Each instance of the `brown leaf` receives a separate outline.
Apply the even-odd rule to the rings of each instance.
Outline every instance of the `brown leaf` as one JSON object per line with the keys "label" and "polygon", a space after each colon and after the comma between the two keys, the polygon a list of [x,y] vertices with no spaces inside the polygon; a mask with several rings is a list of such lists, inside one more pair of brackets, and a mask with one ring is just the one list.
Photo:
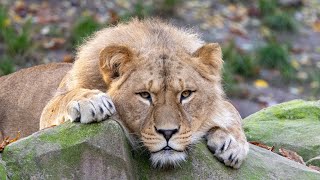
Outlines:
{"label": "brown leaf", "polygon": [[120,20],[120,18],[117,13],[116,11],[112,10],[110,10],[109,13],[111,18],[110,19],[109,23],[112,25],[117,25]]}
{"label": "brown leaf", "polygon": [[56,126],[58,125],[51,125],[51,126],[43,128],[42,130],[51,128]]}
{"label": "brown leaf", "polygon": [[62,38],[53,38],[49,40],[48,40],[43,43],[43,47],[46,49],[50,49],[52,50],[61,48],[64,44],[65,44],[66,40]]}
{"label": "brown leaf", "polygon": [[67,54],[63,56],[63,62],[69,63],[73,63],[74,62],[74,58],[71,54]]}
{"label": "brown leaf", "polygon": [[8,137],[4,138],[4,139],[0,145],[0,152],[2,152],[7,145],[16,141],[20,138],[20,131],[18,131],[17,136],[15,138],[11,139],[9,138],[11,137]]}
{"label": "brown leaf", "polygon": [[320,20],[317,20],[313,23],[312,28],[315,33],[316,32],[320,32]]}
{"label": "brown leaf", "polygon": [[247,33],[248,34],[246,30],[242,27],[238,25],[234,24],[235,25],[230,25],[230,32],[233,34],[243,37],[247,37]]}
{"label": "brown leaf", "polygon": [[16,14],[21,17],[26,17],[27,13],[27,7],[24,1],[18,0],[20,1],[16,1],[14,5],[13,9]]}
{"label": "brown leaf", "polygon": [[320,172],[320,167],[311,165],[307,166],[312,169]]}
{"label": "brown leaf", "polygon": [[260,147],[271,151],[274,152],[274,146],[271,147],[256,141],[249,141],[251,142],[248,142],[252,144]]}
{"label": "brown leaf", "polygon": [[255,7],[256,6],[252,6],[248,8],[248,14],[249,16],[253,16],[257,17],[261,16],[261,12],[260,12],[259,8]]}
{"label": "brown leaf", "polygon": [[280,148],[279,151],[280,154],[285,157],[289,159],[305,165],[305,163],[302,157],[295,152],[290,150],[287,150],[283,148]]}

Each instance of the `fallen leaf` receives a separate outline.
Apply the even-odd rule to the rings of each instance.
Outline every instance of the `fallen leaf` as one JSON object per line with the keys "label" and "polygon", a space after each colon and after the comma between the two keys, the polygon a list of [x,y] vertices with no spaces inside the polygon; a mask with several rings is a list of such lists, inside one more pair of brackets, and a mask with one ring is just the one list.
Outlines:
{"label": "fallen leaf", "polygon": [[50,126],[42,129],[42,130],[51,128],[56,126],[58,125],[52,125]]}
{"label": "fallen leaf", "polygon": [[237,24],[234,24],[230,25],[230,32],[233,34],[240,36],[245,37],[247,36],[247,32],[244,28]]}
{"label": "fallen leaf", "polygon": [[44,48],[47,49],[58,49],[62,47],[66,41],[65,39],[61,38],[53,38],[49,40],[44,42],[43,45]]}
{"label": "fallen leaf", "polygon": [[291,61],[291,65],[296,69],[300,69],[301,66],[300,65],[296,59],[294,59]]}
{"label": "fallen leaf", "polygon": [[297,78],[300,78],[298,79],[304,80],[308,79],[308,74],[305,72],[304,72],[301,71],[297,73]]}
{"label": "fallen leaf", "polygon": [[210,16],[209,23],[210,25],[217,28],[223,28],[225,24],[224,23],[224,19],[220,14],[217,14],[213,15],[211,18]]}
{"label": "fallen leaf", "polygon": [[43,35],[48,35],[50,32],[50,26],[45,26],[41,29],[40,33]]}
{"label": "fallen leaf", "polygon": [[4,27],[7,27],[11,25],[11,21],[8,17],[7,19],[5,19],[3,23]]}
{"label": "fallen leaf", "polygon": [[84,10],[82,13],[82,16],[91,16],[93,13],[92,12],[88,10]]}
{"label": "fallen leaf", "polygon": [[74,57],[72,55],[68,54],[66,55],[64,55],[63,58],[63,62],[69,63],[73,63],[74,61]]}
{"label": "fallen leaf", "polygon": [[301,47],[292,47],[290,50],[291,52],[295,54],[299,54],[305,51],[306,50]]}
{"label": "fallen leaf", "polygon": [[15,138],[11,139],[9,138],[11,137],[8,137],[4,138],[4,139],[0,145],[0,152],[2,152],[7,145],[16,141],[20,138],[20,131],[18,131],[17,136]]}
{"label": "fallen leaf", "polygon": [[268,81],[267,83],[266,81],[261,79],[257,79],[254,83],[254,86],[257,88],[265,88],[269,87]]}
{"label": "fallen leaf", "polygon": [[273,98],[269,96],[261,95],[259,95],[256,100],[257,100],[257,102],[263,106],[261,107],[267,107],[275,105],[279,103],[280,102],[278,102]]}
{"label": "fallen leaf", "polygon": [[251,142],[248,142],[252,144],[260,147],[271,151],[274,152],[274,146],[271,147],[256,141],[249,141]]}
{"label": "fallen leaf", "polygon": [[307,166],[312,169],[320,172],[320,167],[311,165]]}
{"label": "fallen leaf", "polygon": [[271,31],[268,27],[262,26],[260,29],[260,33],[261,33],[263,37],[270,37],[271,35]]}
{"label": "fallen leaf", "polygon": [[29,9],[28,9],[30,13],[34,13],[33,14],[37,13],[40,7],[39,4],[35,3],[31,3],[29,6]]}
{"label": "fallen leaf", "polygon": [[21,17],[25,17],[26,16],[28,11],[27,12],[27,7],[24,1],[20,0],[15,2],[14,7],[13,9],[16,14]]}
{"label": "fallen leaf", "polygon": [[109,22],[111,25],[115,25],[118,24],[119,20],[120,22],[120,17],[118,15],[116,11],[112,10],[110,10],[109,13],[111,18],[110,18]]}
{"label": "fallen leaf", "polygon": [[14,16],[12,18],[14,22],[18,23],[22,23],[23,21],[23,20],[20,16],[16,15],[12,15]]}
{"label": "fallen leaf", "polygon": [[318,89],[320,87],[320,83],[317,81],[313,81],[310,83],[310,87],[313,89]]}
{"label": "fallen leaf", "polygon": [[316,20],[312,25],[312,27],[313,31],[318,32],[320,32],[320,20]]}
{"label": "fallen leaf", "polygon": [[257,17],[261,15],[261,14],[260,10],[256,7],[254,6],[250,6],[248,9],[248,15],[251,16],[256,16]]}
{"label": "fallen leaf", "polygon": [[287,150],[283,148],[280,148],[279,151],[280,154],[285,157],[289,159],[305,165],[305,163],[302,157],[295,152],[290,150]]}
{"label": "fallen leaf", "polygon": [[302,87],[289,87],[289,92],[292,94],[297,95],[301,94],[304,90],[304,88]]}
{"label": "fallen leaf", "polygon": [[312,65],[312,63],[308,54],[303,54],[300,59],[299,62],[300,64],[305,65]]}

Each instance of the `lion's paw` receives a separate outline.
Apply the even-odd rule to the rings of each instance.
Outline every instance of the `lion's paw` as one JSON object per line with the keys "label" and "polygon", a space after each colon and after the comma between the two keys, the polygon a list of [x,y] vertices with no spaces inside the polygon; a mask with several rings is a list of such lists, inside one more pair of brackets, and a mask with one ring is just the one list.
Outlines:
{"label": "lion's paw", "polygon": [[76,100],[71,101],[68,105],[67,110],[67,117],[73,122],[89,123],[94,122],[99,122],[106,119],[116,112],[116,111],[115,107],[110,97],[106,94],[99,91],[92,91],[88,96],[82,99]]}
{"label": "lion's paw", "polygon": [[210,151],[216,156],[218,160],[222,162],[226,165],[235,168],[239,168],[243,161],[247,155],[249,150],[249,144],[244,139],[243,143],[237,142],[237,140],[231,135],[221,130],[216,130],[213,134],[209,134],[207,138],[207,145]]}

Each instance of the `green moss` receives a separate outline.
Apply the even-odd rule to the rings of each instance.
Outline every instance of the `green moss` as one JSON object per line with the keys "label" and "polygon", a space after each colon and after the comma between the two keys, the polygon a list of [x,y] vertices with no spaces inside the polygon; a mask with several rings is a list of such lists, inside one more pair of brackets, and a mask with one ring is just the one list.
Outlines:
{"label": "green moss", "polygon": [[[52,171],[54,170],[61,169],[60,165],[64,165],[67,167],[61,173],[65,175],[69,175],[68,171],[73,171],[69,168],[75,168],[75,166],[79,165],[82,158],[81,156],[85,149],[92,148],[82,144],[81,143],[100,134],[101,130],[104,127],[98,123],[94,123],[87,125],[80,125],[75,123],[67,122],[63,126],[59,126],[55,128],[52,132],[48,133],[44,133],[39,136],[40,140],[46,143],[54,143],[60,146],[61,150],[59,157],[50,159],[50,163],[43,163],[42,165],[44,169],[48,170],[52,170],[45,173],[50,174],[57,174]],[[59,167],[45,167],[51,164],[55,165]],[[53,155],[56,156],[58,155]]]}
{"label": "green moss", "polygon": [[62,148],[71,146],[75,144],[77,144],[84,141],[88,138],[91,138],[97,135],[101,131],[102,127],[99,123],[94,123],[87,125],[80,125],[80,126],[74,123],[66,122],[64,126],[59,126],[55,128],[52,132],[48,133],[44,133],[38,137],[40,140],[46,142],[51,143],[55,143],[60,144]]}
{"label": "green moss", "polygon": [[114,179],[124,175],[130,179],[211,179],[269,179],[275,178],[279,179],[284,178],[291,179],[296,176],[299,179],[314,179],[319,178],[319,175],[309,170],[301,164],[295,163],[266,150],[252,146],[248,157],[240,169],[236,170],[225,166],[216,159],[208,149],[205,143],[201,142],[194,146],[186,162],[182,163],[180,167],[165,169],[158,169],[152,168],[146,151],[138,151],[131,155],[131,148],[128,144],[121,127],[114,121],[109,121],[100,123],[88,125],[83,125],[71,123],[67,123],[57,127],[45,130],[10,145],[5,150],[2,157],[6,163],[8,175],[10,179],[28,179],[32,178],[51,179],[81,179],[85,176],[83,169],[92,164],[88,163],[97,162],[102,166],[99,172],[108,173],[112,175]]}
{"label": "green moss", "polygon": [[[57,127],[48,129],[21,140],[8,146],[3,153],[3,159],[7,162],[9,171],[10,171],[9,177],[13,179],[21,179],[21,177],[30,177],[30,175],[37,177],[45,177],[49,179],[58,179],[62,177],[69,179],[75,178],[74,175],[79,176],[78,180],[82,175],[77,172],[81,167],[81,161],[87,158],[88,152],[92,158],[101,160],[110,167],[128,172],[131,166],[126,163],[123,158],[113,154],[106,149],[95,146],[96,142],[99,137],[104,137],[100,143],[106,143],[110,146],[116,147],[116,143],[122,143],[114,139],[119,137],[126,141],[121,128],[116,122],[110,121],[107,122],[85,125],[69,122]],[[128,178],[132,176],[131,174],[127,174]],[[106,136],[106,132],[111,133]]]}
{"label": "green moss", "polygon": [[[20,169],[24,169],[23,172],[36,173],[40,167],[46,164],[57,165],[62,164],[66,164],[71,167],[80,162],[80,154],[82,150],[82,146],[78,146],[75,149],[74,146],[87,138],[95,136],[102,127],[96,124],[87,125],[79,125],[72,123],[67,123],[63,126],[59,126],[55,128],[49,129],[43,133],[42,133],[36,138],[30,136],[21,140],[20,140],[18,144],[14,143],[6,147],[3,153],[3,159],[7,162],[7,167],[11,173],[10,176],[13,179],[19,179],[24,175]],[[37,155],[36,153],[38,149],[34,144],[42,145],[45,143],[56,144],[62,147],[61,153],[58,157],[50,159],[51,163],[46,163],[38,162]],[[54,167],[47,167],[46,170],[55,169]],[[64,174],[68,174],[68,172],[64,170]],[[58,161],[63,163],[54,163]],[[55,173],[49,173],[52,174],[57,174]]]}
{"label": "green moss", "polygon": [[270,107],[271,108],[264,109],[246,118],[246,122],[255,121],[262,121],[277,120],[281,119],[288,120],[293,120],[304,119],[304,121],[310,121],[308,120],[315,121],[320,120],[320,102],[309,102],[301,100],[294,100],[292,101],[291,101],[274,106]]}
{"label": "green moss", "polygon": [[[2,155],[3,160],[7,163],[6,164],[8,175],[11,179],[21,179],[22,176],[23,178],[23,174],[21,174],[21,169],[24,169],[25,172],[35,173],[37,170],[35,151],[31,150],[26,150],[18,148],[19,149],[12,148],[12,146],[7,146],[5,150]],[[23,157],[25,158],[20,158]]]}
{"label": "green moss", "polygon": [[7,174],[5,164],[0,158],[0,180],[6,180],[7,178]]}
{"label": "green moss", "polygon": [[253,141],[258,141],[266,144],[270,146],[275,146],[276,150],[280,148],[285,148],[296,151],[306,160],[307,160],[319,154],[320,150],[320,137],[318,132],[320,132],[320,102],[309,102],[300,100],[296,100],[267,108],[248,117],[244,120],[244,127],[248,140]]}

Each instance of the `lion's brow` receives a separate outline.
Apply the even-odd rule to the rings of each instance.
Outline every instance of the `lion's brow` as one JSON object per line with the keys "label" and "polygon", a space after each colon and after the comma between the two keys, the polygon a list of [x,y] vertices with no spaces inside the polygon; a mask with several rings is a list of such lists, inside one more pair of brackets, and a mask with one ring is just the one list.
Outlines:
{"label": "lion's brow", "polygon": [[169,72],[168,73],[168,68],[166,66],[166,59],[162,59],[163,71],[162,75],[164,79],[164,91],[166,91],[167,87],[167,79],[166,81],[167,77],[167,76]]}

